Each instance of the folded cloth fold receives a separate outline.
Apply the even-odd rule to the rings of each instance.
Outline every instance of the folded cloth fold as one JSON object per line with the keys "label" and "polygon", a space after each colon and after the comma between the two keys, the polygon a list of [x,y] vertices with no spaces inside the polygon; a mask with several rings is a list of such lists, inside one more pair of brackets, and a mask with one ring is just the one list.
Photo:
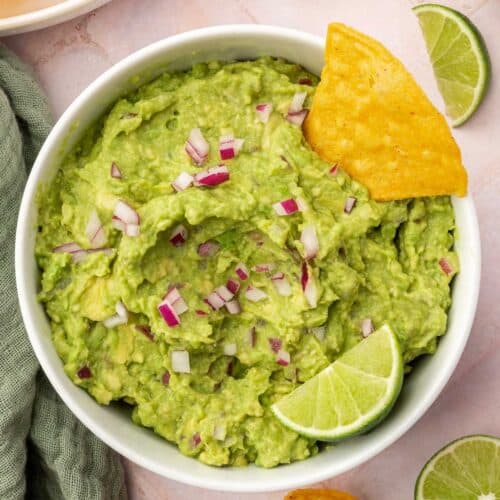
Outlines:
{"label": "folded cloth fold", "polygon": [[30,70],[0,43],[0,369],[0,500],[25,499],[125,499],[126,495],[123,474],[119,458],[82,425],[58,397],[38,365],[27,337],[18,307],[14,268],[14,245],[17,214],[24,185],[31,166],[52,125],[49,108],[41,90]]}

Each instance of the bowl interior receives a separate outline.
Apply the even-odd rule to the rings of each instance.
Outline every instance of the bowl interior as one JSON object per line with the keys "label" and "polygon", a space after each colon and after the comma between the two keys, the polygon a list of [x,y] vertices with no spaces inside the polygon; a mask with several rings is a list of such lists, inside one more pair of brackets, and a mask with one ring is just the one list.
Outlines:
{"label": "bowl interior", "polygon": [[122,94],[153,78],[163,71],[186,69],[196,62],[218,59],[224,60],[251,59],[263,55],[279,56],[300,64],[316,74],[320,73],[323,63],[323,39],[289,29],[261,26],[227,26],[200,30],[180,35],[161,41],[134,54],[108,71],[82,93],[59,120],[40,153],[27,184],[20,211],[16,244],[16,274],[22,313],[30,339],[41,365],[57,392],[82,422],[111,447],[137,463],[159,474],[190,484],[212,489],[238,491],[265,491],[289,488],[325,479],[345,471],[372,457],[400,437],[425,411],[435,399],[449,378],[461,354],[470,330],[477,300],[480,262],[479,238],[473,203],[470,198],[453,199],[459,233],[456,245],[460,258],[461,270],[454,283],[448,331],[434,356],[422,358],[405,382],[401,396],[390,416],[372,432],[337,445],[308,460],[280,467],[279,472],[255,467],[218,469],[207,466],[180,454],[175,447],[148,430],[132,424],[128,411],[118,406],[102,407],[67,378],[50,338],[50,327],[42,306],[37,302],[38,274],[34,256],[36,210],[35,195],[39,186],[51,181],[65,153],[79,138],[84,130],[91,124]]}

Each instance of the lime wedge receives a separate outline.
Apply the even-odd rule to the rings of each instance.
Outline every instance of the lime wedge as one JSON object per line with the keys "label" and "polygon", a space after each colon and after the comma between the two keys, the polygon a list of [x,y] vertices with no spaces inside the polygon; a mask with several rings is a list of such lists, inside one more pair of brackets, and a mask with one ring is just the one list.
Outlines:
{"label": "lime wedge", "polygon": [[277,418],[286,426],[308,437],[328,441],[335,441],[364,432],[380,422],[389,412],[398,397],[403,381],[403,361],[397,337],[388,326],[384,325],[315,376],[276,403],[271,408]]}
{"label": "lime wedge", "polygon": [[486,92],[490,80],[491,66],[487,49],[481,34],[468,18],[454,10],[440,5],[432,4],[423,4],[413,8],[418,17],[439,89],[446,106],[446,113],[452,120],[452,126],[456,127],[468,120],[479,106]]}
{"label": "lime wedge", "polygon": [[483,435],[473,435],[461,438],[448,444],[434,455],[426,464],[418,477],[415,489],[415,500],[500,500],[500,438]]}

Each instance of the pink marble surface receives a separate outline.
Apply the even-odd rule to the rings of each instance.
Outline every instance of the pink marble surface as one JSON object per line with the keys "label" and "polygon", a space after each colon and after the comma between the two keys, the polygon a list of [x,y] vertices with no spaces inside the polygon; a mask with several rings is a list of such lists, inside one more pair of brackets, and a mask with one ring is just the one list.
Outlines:
{"label": "pink marble surface", "polygon": [[[60,114],[88,83],[118,60],[149,43],[176,33],[204,26],[232,23],[258,23],[282,25],[322,35],[329,20],[343,21],[378,38],[405,62],[438,107],[442,109],[416,20],[409,7],[420,0],[210,0],[114,0],[105,7],[62,25],[36,32],[3,39],[7,44],[35,68],[56,115]],[[470,187],[476,203],[481,229],[483,252],[483,268],[480,300],[471,338],[452,378],[439,398],[423,418],[400,440],[378,456],[354,470],[325,482],[325,486],[345,489],[365,500],[399,500],[411,498],[414,482],[422,465],[431,454],[449,440],[468,433],[486,433],[500,435],[500,394],[497,381],[500,377],[500,316],[497,303],[500,284],[498,213],[500,184],[500,89],[494,73],[493,84],[482,108],[467,125],[454,131],[470,175]],[[160,477],[125,460],[130,499],[171,500],[189,499],[212,500],[275,500],[283,498],[283,493],[237,494],[208,491],[190,487]],[[485,38],[493,61],[500,61],[500,2],[496,0],[450,0],[443,2],[454,6],[471,16]]]}

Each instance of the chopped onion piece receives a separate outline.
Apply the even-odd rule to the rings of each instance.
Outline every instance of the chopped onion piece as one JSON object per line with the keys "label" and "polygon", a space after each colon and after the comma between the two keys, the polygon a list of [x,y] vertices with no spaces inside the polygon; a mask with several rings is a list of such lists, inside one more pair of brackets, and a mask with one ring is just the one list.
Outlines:
{"label": "chopped onion piece", "polygon": [[361,326],[362,336],[365,338],[369,336],[374,330],[374,326],[372,321],[371,318],[366,318],[362,320]]}
{"label": "chopped onion piece", "polygon": [[272,103],[261,103],[256,106],[256,109],[257,115],[259,119],[262,123],[267,123],[269,119],[271,112],[272,114],[273,107]]}
{"label": "chopped onion piece", "polygon": [[119,300],[116,304],[115,308],[117,315],[124,318],[128,321],[128,312],[124,304],[120,301]]}
{"label": "chopped onion piece", "polygon": [[282,342],[281,339],[277,338],[268,338],[268,340],[271,350],[276,353],[280,350],[282,346]]}
{"label": "chopped onion piece", "polygon": [[180,325],[180,319],[172,304],[165,300],[158,305],[158,309],[161,315],[169,327],[174,327]]}
{"label": "chopped onion piece", "polygon": [[187,304],[181,295],[176,287],[172,287],[166,295],[164,300],[168,302],[172,306],[175,311],[177,315],[181,315],[189,309]]}
{"label": "chopped onion piece", "polygon": [[223,350],[224,354],[229,356],[233,356],[235,355],[237,351],[237,347],[236,343],[228,343],[223,346]]}
{"label": "chopped onion piece", "polygon": [[77,375],[80,379],[86,379],[91,377],[92,375],[92,373],[90,369],[87,365],[84,365],[78,370]]}
{"label": "chopped onion piece", "polygon": [[277,273],[271,277],[271,279],[276,290],[280,295],[285,296],[290,296],[292,292],[291,286],[286,276],[282,273]]}
{"label": "chopped onion piece", "polygon": [[330,169],[329,171],[330,175],[335,176],[338,174],[338,165],[336,164],[334,164]]}
{"label": "chopped onion piece", "polygon": [[82,249],[77,243],[71,242],[70,243],[66,243],[58,246],[53,249],[53,253],[73,253],[82,251]]}
{"label": "chopped onion piece", "polygon": [[253,327],[249,329],[246,334],[246,340],[248,344],[252,347],[254,347],[256,342],[256,331],[255,327]]}
{"label": "chopped onion piece", "polygon": [[303,108],[303,104],[307,96],[307,92],[298,92],[294,94],[293,98],[288,110],[288,113],[296,113],[302,110]]}
{"label": "chopped onion piece", "polygon": [[214,310],[218,310],[224,306],[225,302],[214,290],[206,299],[206,301]]}
{"label": "chopped onion piece", "polygon": [[224,165],[217,165],[219,166],[212,167],[195,175],[194,178],[194,185],[198,187],[207,186],[215,186],[225,182],[229,180],[230,176],[228,168]]}
{"label": "chopped onion piece", "polygon": [[110,174],[112,178],[120,179],[122,178],[122,174],[118,166],[115,162],[112,162],[110,170]]}
{"label": "chopped onion piece", "polygon": [[326,326],[321,326],[317,327],[314,327],[310,328],[311,333],[313,333],[317,339],[321,342],[324,338],[326,333]]}
{"label": "chopped onion piece", "polygon": [[86,228],[86,234],[92,249],[101,247],[105,245],[107,241],[106,233],[99,217],[96,211],[97,210],[93,210],[90,215]]}
{"label": "chopped onion piece", "polygon": [[291,123],[295,125],[301,126],[304,120],[308,113],[308,109],[303,109],[303,110],[296,112],[293,113],[289,112],[286,117],[287,120]]}
{"label": "chopped onion piece", "polygon": [[205,311],[200,309],[196,309],[198,310],[195,310],[195,313],[199,316],[208,316],[206,315],[210,314]]}
{"label": "chopped onion piece", "polygon": [[282,365],[283,366],[288,366],[290,363],[290,355],[287,351],[283,350],[280,349],[277,354],[276,360],[278,364]]}
{"label": "chopped onion piece", "polygon": [[238,301],[236,300],[231,300],[225,304],[226,308],[230,314],[239,314],[241,311],[241,307]]}
{"label": "chopped onion piece", "polygon": [[310,273],[306,261],[302,265],[301,283],[304,294],[308,302],[311,307],[317,307],[317,289],[316,284],[313,277]]}
{"label": "chopped onion piece", "polygon": [[179,192],[184,190],[191,186],[194,180],[193,176],[186,172],[181,172],[178,176],[172,183],[172,187],[173,187],[175,191]]}
{"label": "chopped onion piece", "polygon": [[125,229],[125,234],[130,237],[135,237],[139,236],[140,232],[140,230],[139,225],[135,224],[126,224]]}
{"label": "chopped onion piece", "polygon": [[230,301],[234,296],[234,295],[225,285],[221,285],[215,289],[215,291],[224,302]]}
{"label": "chopped onion piece", "polygon": [[347,214],[350,214],[354,207],[356,203],[357,199],[354,197],[349,196],[346,200],[344,208],[344,212]]}
{"label": "chopped onion piece", "polygon": [[213,436],[215,440],[224,441],[226,436],[226,427],[224,424],[218,423],[214,426]]}
{"label": "chopped onion piece", "polygon": [[103,323],[106,328],[113,328],[117,326],[122,325],[127,323],[128,319],[127,317],[123,317],[117,314],[115,315],[110,317],[104,320]]}
{"label": "chopped onion piece", "polygon": [[198,167],[199,166],[202,165],[208,156],[209,150],[209,145],[203,136],[201,130],[198,128],[193,128],[190,132],[188,139],[185,146],[185,150]]}
{"label": "chopped onion piece", "polygon": [[162,381],[163,385],[167,385],[168,387],[170,380],[171,376],[169,371],[167,370],[163,373],[162,377]]}
{"label": "chopped onion piece", "polygon": [[316,230],[314,226],[310,225],[305,227],[302,232],[300,241],[301,241],[304,247],[304,256],[306,260],[310,260],[316,256],[319,250],[319,242],[316,234]]}
{"label": "chopped onion piece", "polygon": [[229,279],[226,284],[227,289],[234,294],[236,294],[238,291],[240,287],[240,284],[236,281],[232,279]]}
{"label": "chopped onion piece", "polygon": [[135,210],[125,202],[121,200],[118,200],[115,206],[114,212],[114,216],[122,221],[126,224],[131,224],[140,225],[140,219],[138,214],[136,210]]}
{"label": "chopped onion piece", "polygon": [[185,350],[173,350],[171,353],[171,358],[172,368],[174,372],[179,373],[190,373],[190,364],[189,353]]}
{"label": "chopped onion piece", "polygon": [[146,336],[149,340],[154,341],[154,336],[149,325],[135,325],[135,329]]}
{"label": "chopped onion piece", "polygon": [[439,264],[443,272],[447,275],[449,275],[453,273],[453,269],[451,265],[447,259],[443,258],[442,257],[439,261]]}
{"label": "chopped onion piece", "polygon": [[249,275],[249,272],[247,267],[242,263],[240,263],[236,266],[235,271],[239,278],[244,281],[248,279]]}
{"label": "chopped onion piece", "polygon": [[198,255],[202,257],[211,257],[216,254],[219,250],[220,249],[220,245],[216,242],[212,241],[208,241],[203,243],[198,246]]}
{"label": "chopped onion piece", "polygon": [[170,237],[169,240],[173,245],[178,247],[179,246],[183,245],[187,239],[188,235],[188,231],[184,225],[180,224],[180,225],[176,226],[172,232]]}
{"label": "chopped onion piece", "polygon": [[259,273],[266,273],[270,272],[275,268],[275,264],[271,263],[262,263],[254,266],[252,268],[253,271]]}
{"label": "chopped onion piece", "polygon": [[235,139],[231,134],[220,136],[219,145],[219,152],[221,160],[228,160],[234,158],[239,152],[244,143],[244,139]]}
{"label": "chopped onion piece", "polygon": [[267,293],[260,289],[255,287],[249,286],[248,287],[245,292],[245,295],[247,299],[253,302],[257,302],[265,299],[268,297]]}
{"label": "chopped onion piece", "polygon": [[125,232],[126,230],[127,224],[117,217],[115,216],[113,216],[111,222],[112,226],[116,229],[120,231]]}
{"label": "chopped onion piece", "polygon": [[75,252],[71,252],[73,262],[75,263],[79,263],[84,261],[86,258],[88,254],[88,251],[83,249]]}
{"label": "chopped onion piece", "polygon": [[282,216],[287,216],[299,211],[299,207],[295,199],[291,198],[289,199],[283,200],[272,205],[277,215]]}
{"label": "chopped onion piece", "polygon": [[197,447],[201,442],[201,437],[199,433],[197,432],[192,436],[191,440],[191,444],[193,447]]}

